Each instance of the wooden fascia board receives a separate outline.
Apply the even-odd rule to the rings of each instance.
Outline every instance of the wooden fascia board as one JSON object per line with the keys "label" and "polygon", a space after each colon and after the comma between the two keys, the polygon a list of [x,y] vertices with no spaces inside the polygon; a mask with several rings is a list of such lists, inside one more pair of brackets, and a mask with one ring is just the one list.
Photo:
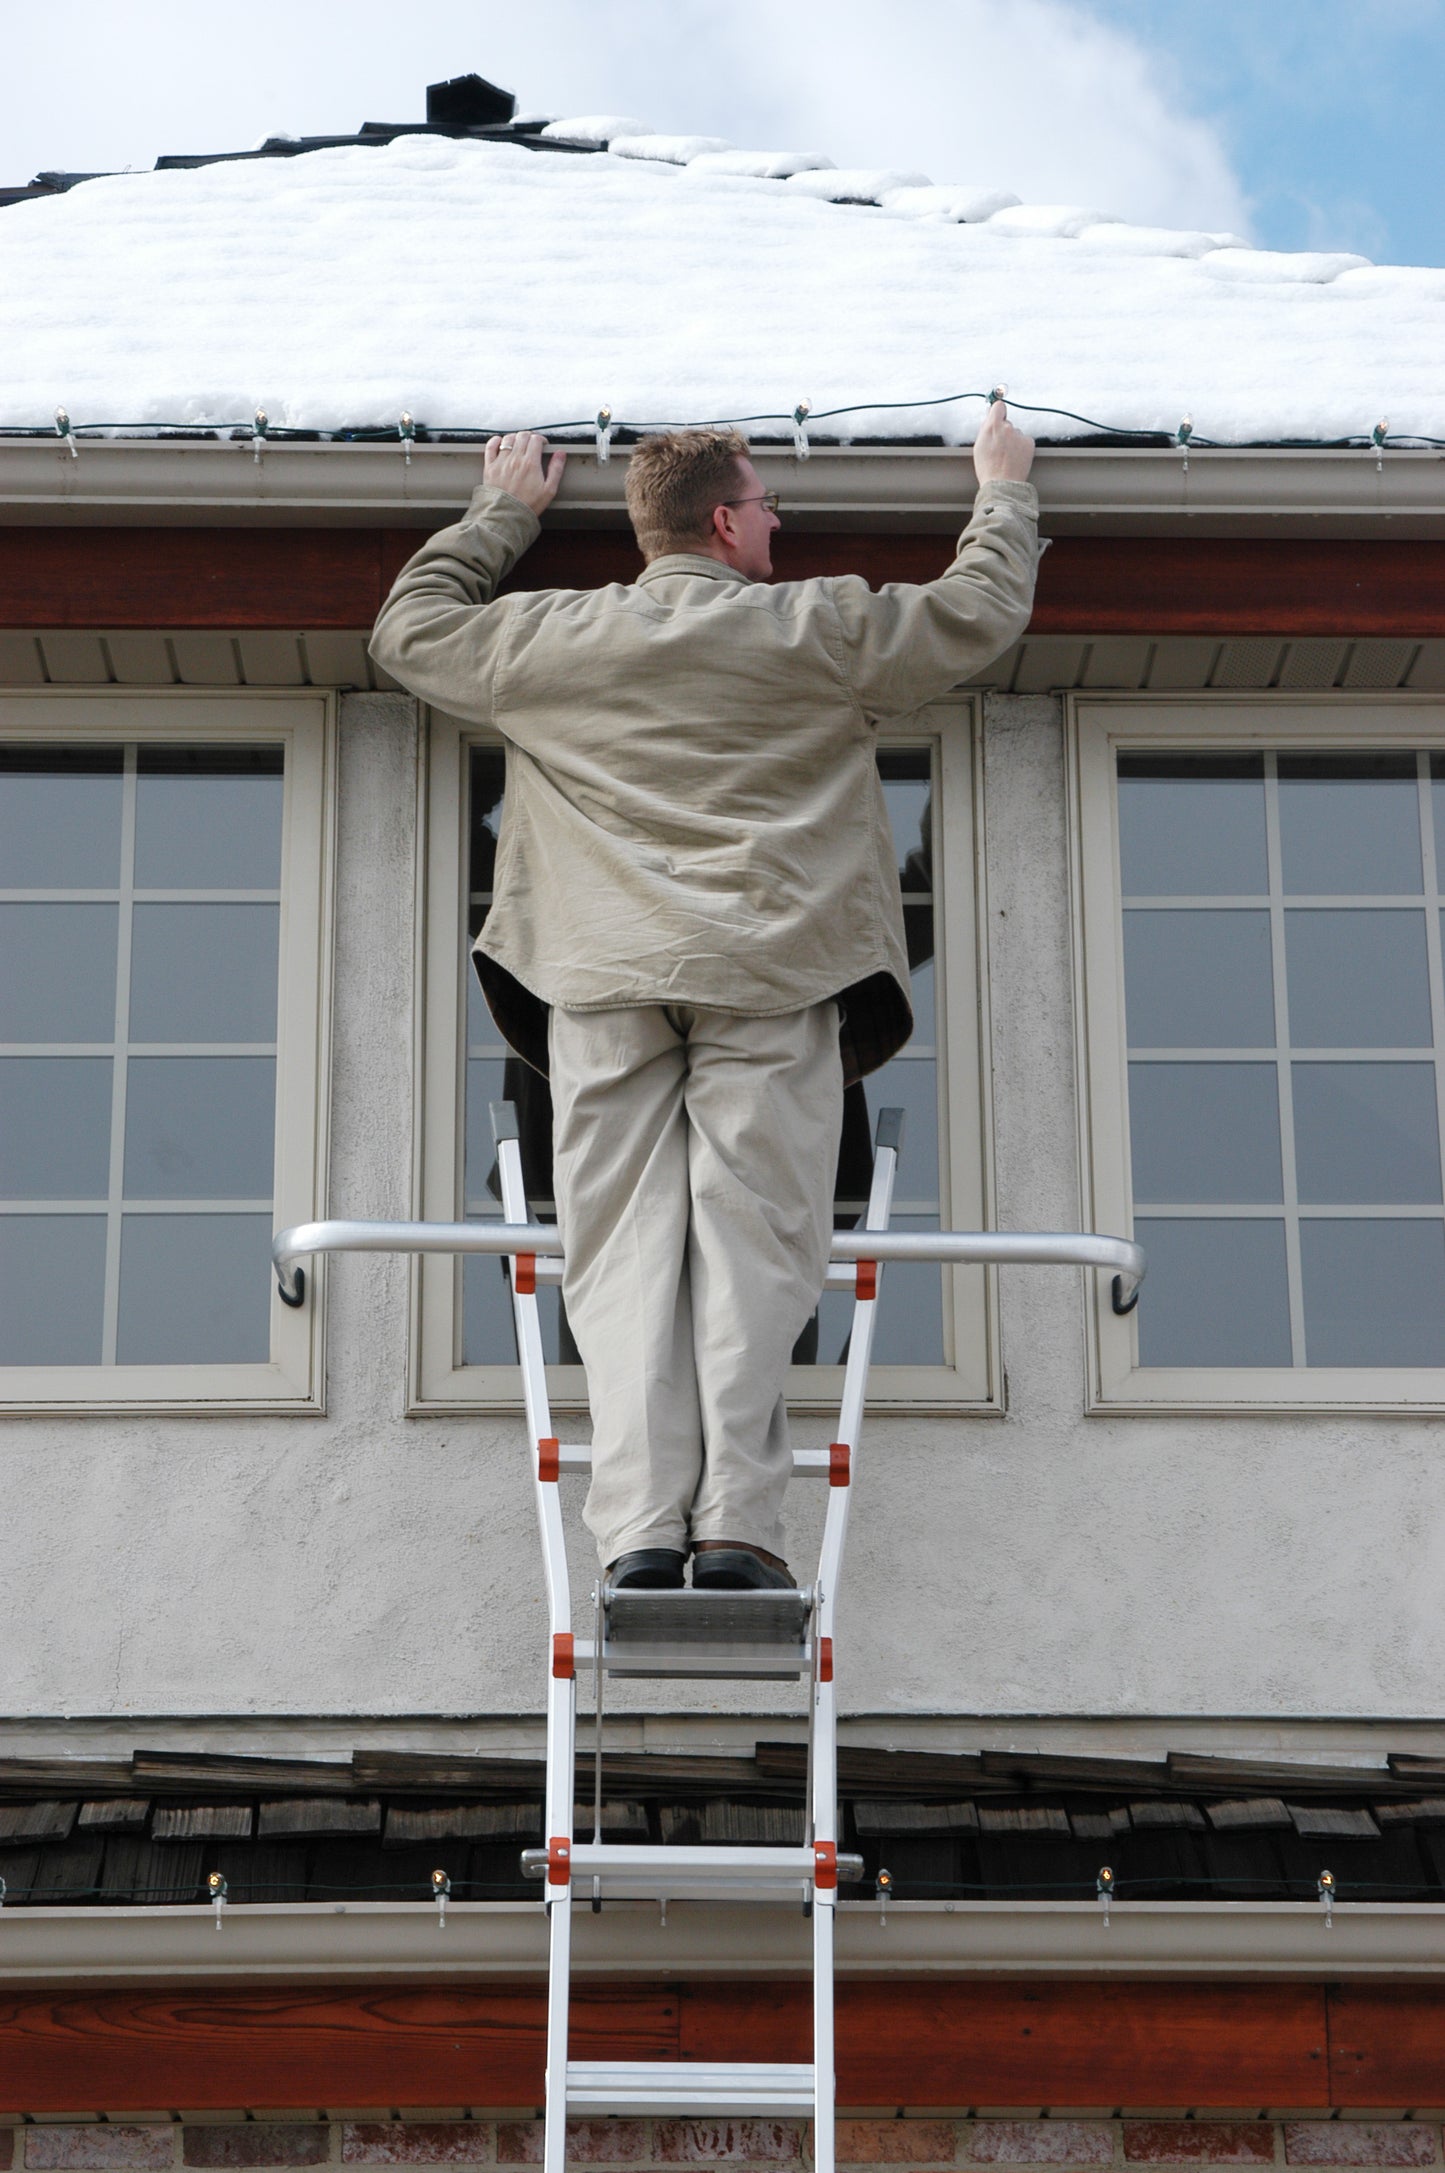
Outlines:
{"label": "wooden fascia board", "polygon": [[[1445,2096],[1445,1990],[1402,1987],[1351,1989],[1299,1983],[977,1982],[896,1979],[887,1983],[840,1983],[836,2005],[837,2092],[843,2105],[891,2110],[996,2105],[1051,2107],[1310,2108],[1435,2105]],[[14,2117],[172,2107],[201,2111],[266,2106],[538,2105],[543,2091],[545,1988],[413,1983],[221,1989],[45,1990],[0,1997],[0,2110]],[[576,1986],[572,2006],[572,2055],[586,2059],[804,2059],[810,2055],[811,1999],[805,1979],[768,1984],[666,1982]]]}
{"label": "wooden fascia board", "polygon": [[[7,629],[366,630],[418,537],[414,530],[363,528],[12,527],[0,529],[0,626]],[[1100,536],[1059,538],[1043,558],[1032,636],[1250,636],[1426,639],[1445,635],[1445,536],[1430,540]],[[857,573],[872,582],[934,579],[948,563],[948,544],[935,533],[784,532],[774,549],[780,579]],[[551,528],[521,561],[512,585],[587,587],[634,578],[640,564],[630,538],[619,531]]]}

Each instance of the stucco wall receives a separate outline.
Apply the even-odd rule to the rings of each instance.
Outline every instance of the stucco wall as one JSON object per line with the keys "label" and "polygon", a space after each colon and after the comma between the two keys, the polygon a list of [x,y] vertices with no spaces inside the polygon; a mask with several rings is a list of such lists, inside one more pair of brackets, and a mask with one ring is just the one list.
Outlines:
{"label": "stucco wall", "polygon": [[[839,1655],[845,1707],[857,1713],[1432,1716],[1445,1678],[1445,1514],[1439,1499],[1440,1427],[1396,1418],[1084,1418],[1083,1294],[1073,1271],[1015,1270],[1001,1278],[1007,1418],[875,1422],[862,1452]],[[540,1706],[540,1568],[516,1422],[404,1417],[408,1269],[400,1259],[350,1259],[330,1266],[327,1416],[8,1420],[0,1437],[0,1499],[7,1528],[0,1596],[0,1716],[533,1714]],[[997,1192],[1002,1227],[1075,1226],[1080,1217],[1061,709],[1053,699],[990,698],[985,760]],[[358,694],[343,704],[331,1204],[345,1213],[403,1216],[411,1207],[417,724],[403,697]],[[743,1685],[718,1693],[665,1685],[616,1699],[634,1709],[781,1711],[798,1701]],[[818,1502],[797,1519],[799,1565]]]}

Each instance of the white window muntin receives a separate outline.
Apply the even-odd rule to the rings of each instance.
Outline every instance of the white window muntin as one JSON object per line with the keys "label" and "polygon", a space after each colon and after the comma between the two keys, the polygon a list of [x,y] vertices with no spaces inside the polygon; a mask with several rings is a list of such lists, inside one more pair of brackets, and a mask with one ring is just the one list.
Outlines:
{"label": "white window muntin", "polygon": [[[1083,1164],[1095,1229],[1128,1233],[1134,1228],[1124,984],[1124,901],[1121,884],[1117,774],[1120,755],[1246,752],[1264,756],[1400,752],[1418,757],[1424,774],[1431,754],[1445,750],[1445,713],[1437,697],[1282,696],[1070,699],[1079,1030]],[[1117,1410],[1445,1409],[1445,1366],[1305,1365],[1300,1307],[1299,1229],[1313,1214],[1295,1191],[1288,1094],[1281,1093],[1283,1201],[1259,1212],[1284,1220],[1288,1232],[1291,1363],[1274,1365],[1146,1365],[1141,1362],[1139,1317],[1115,1318],[1102,1287],[1092,1300],[1091,1402]],[[1440,919],[1434,905],[1438,887],[1426,862],[1423,900],[1392,893],[1373,901],[1380,911],[1424,906],[1430,962],[1432,1037],[1429,1047],[1366,1052],[1376,1062],[1398,1057],[1441,1063],[1445,1007],[1440,980]],[[1272,954],[1283,939],[1277,836],[1272,819],[1269,887],[1263,906],[1270,913]],[[1281,1043],[1263,1053],[1276,1064],[1326,1061],[1329,1051],[1298,1052]],[[1391,1204],[1390,1218],[1440,1217],[1442,1208]],[[1308,911],[1310,900],[1290,896],[1288,910]],[[1371,910],[1371,900],[1350,895],[1350,907]],[[1166,911],[1188,909],[1183,896],[1170,898]],[[1230,899],[1211,894],[1210,908],[1228,908]],[[1248,1220],[1248,1212],[1230,1204],[1228,1216]],[[1152,1203],[1139,1218],[1167,1213]],[[1232,1051],[1220,1047],[1210,1057],[1227,1061]]]}
{"label": "white window muntin", "polygon": [[[166,689],[0,694],[0,737],[20,746],[279,747],[284,765],[279,911],[278,1001],[274,1046],[276,1118],[271,1216],[275,1228],[316,1218],[321,1211],[327,1081],[335,704],[333,695],[205,694]],[[316,1407],[321,1397],[323,1310],[320,1299],[299,1312],[282,1306],[273,1289],[269,1298],[269,1358],[252,1363],[114,1363],[114,1291],[107,1290],[105,1343],[100,1364],[0,1366],[0,1409],[20,1410]],[[119,1145],[113,1137],[110,1194],[117,1191]],[[196,1212],[186,1203],[166,1202],[156,1212]],[[123,910],[137,903],[133,890],[114,895]],[[248,1205],[239,1201],[205,1203],[218,1211]],[[107,1280],[114,1281],[114,1247],[109,1246]],[[261,892],[246,891],[247,902],[264,903]],[[248,1042],[244,1054],[266,1062]]]}
{"label": "white window muntin", "polygon": [[[982,924],[975,703],[960,695],[885,730],[879,747],[929,750],[933,793],[933,892],[937,949],[934,977],[937,1040],[939,1213],[955,1228],[985,1227],[990,1203],[984,1150],[986,1085],[978,952]],[[489,736],[434,711],[430,718],[427,840],[425,851],[426,926],[423,1126],[417,1212],[427,1219],[452,1219],[464,1212],[466,1022],[474,972],[468,956],[468,775],[471,750]],[[943,1364],[874,1366],[871,1403],[919,1409],[996,1408],[999,1374],[992,1278],[980,1269],[942,1274]],[[431,1259],[418,1263],[413,1338],[413,1408],[515,1407],[521,1399],[515,1366],[463,1364],[462,1268],[452,1261]],[[794,1367],[788,1397],[797,1410],[835,1408],[842,1365]],[[562,1408],[585,1408],[585,1379],[579,1366],[550,1368],[553,1398]],[[870,1105],[877,1107],[881,1074],[868,1082]]]}

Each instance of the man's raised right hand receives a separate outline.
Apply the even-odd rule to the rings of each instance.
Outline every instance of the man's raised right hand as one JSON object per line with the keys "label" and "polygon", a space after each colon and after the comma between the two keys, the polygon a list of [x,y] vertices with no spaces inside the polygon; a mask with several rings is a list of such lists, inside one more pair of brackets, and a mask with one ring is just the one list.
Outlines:
{"label": "man's raised right hand", "polygon": [[484,481],[513,495],[539,516],[555,497],[567,461],[566,451],[554,449],[544,471],[543,458],[548,442],[540,433],[523,431],[504,433],[489,440],[484,448],[483,461]]}
{"label": "man's raised right hand", "polygon": [[1034,441],[1008,422],[1006,403],[1001,396],[992,401],[981,423],[972,450],[977,479],[981,486],[996,480],[1027,481],[1035,453]]}

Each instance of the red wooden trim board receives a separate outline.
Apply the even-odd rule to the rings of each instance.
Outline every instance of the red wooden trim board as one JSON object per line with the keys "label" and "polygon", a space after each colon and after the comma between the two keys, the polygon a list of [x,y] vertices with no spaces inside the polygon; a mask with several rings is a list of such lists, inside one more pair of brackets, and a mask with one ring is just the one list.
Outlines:
{"label": "red wooden trim board", "polygon": [[[422,540],[419,532],[365,529],[90,528],[0,527],[0,628],[356,630],[369,627],[397,569]],[[1066,537],[1044,556],[1032,632],[1037,635],[1343,635],[1421,638],[1445,635],[1445,542],[1259,541],[1198,538]],[[775,549],[781,578],[856,571],[872,581],[930,579],[948,563],[949,542],[939,535],[783,534]],[[629,536],[620,531],[548,532],[519,565],[520,586],[590,586],[633,579],[640,563]]]}
{"label": "red wooden trim board", "polygon": [[[1400,2109],[1445,2104],[1445,1985],[954,1980],[845,1981],[837,1990],[839,2102],[881,2107],[999,2106]],[[369,1988],[58,1990],[0,1995],[0,2112],[480,2104],[523,2106],[541,2102],[545,2011],[544,1990],[389,1985]],[[573,2054],[585,2058],[807,2059],[810,1997],[805,1983],[719,1984],[579,1986],[574,2001]]]}

